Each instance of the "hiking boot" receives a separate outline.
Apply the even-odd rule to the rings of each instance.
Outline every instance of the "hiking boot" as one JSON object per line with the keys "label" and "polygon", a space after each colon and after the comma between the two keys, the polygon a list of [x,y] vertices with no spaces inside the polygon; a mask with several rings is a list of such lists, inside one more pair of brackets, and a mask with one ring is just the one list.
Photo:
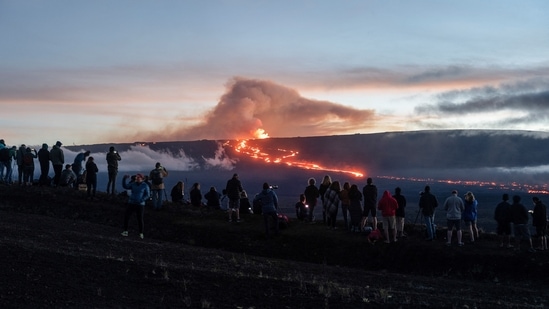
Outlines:
{"label": "hiking boot", "polygon": [[128,231],[123,231],[121,234],[122,236],[127,237],[128,235]]}

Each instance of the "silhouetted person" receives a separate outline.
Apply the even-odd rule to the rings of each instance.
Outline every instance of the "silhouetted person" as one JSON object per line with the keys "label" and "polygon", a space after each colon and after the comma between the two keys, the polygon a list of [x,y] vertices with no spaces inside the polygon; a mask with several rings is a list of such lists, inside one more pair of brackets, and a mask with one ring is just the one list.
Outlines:
{"label": "silhouetted person", "polygon": [[475,198],[472,192],[468,191],[465,195],[464,199],[464,203],[465,209],[463,212],[462,217],[463,220],[466,224],[469,231],[471,244],[475,242],[475,238],[478,239],[479,233],[477,226],[477,216],[478,202]]}
{"label": "silhouetted person", "polygon": [[547,250],[547,211],[546,207],[538,197],[533,197],[532,200],[533,200],[534,208],[532,212],[532,216],[533,224],[536,230],[536,236],[538,237],[540,244],[538,248],[540,250]]}
{"label": "silhouetted person", "polygon": [[[86,158],[90,155],[90,151],[86,151],[78,154],[76,156],[73,162],[72,166],[72,170],[77,176],[78,178],[82,173],[82,162],[86,160]],[[77,188],[77,184],[75,184],[76,189]]]}
{"label": "silhouetted person", "polygon": [[52,163],[53,168],[54,172],[55,173],[53,182],[55,186],[58,186],[63,166],[65,162],[63,150],[60,148],[63,144],[59,141],[56,142],[56,143],[50,151],[50,160]]}
{"label": "silhouetted person", "polygon": [[34,160],[37,156],[37,153],[35,149],[31,149],[30,147],[26,147],[25,153],[23,157],[23,177],[24,179],[23,184],[27,186],[31,186],[33,183],[33,179],[34,171],[35,167]]}
{"label": "silhouetted person", "polygon": [[238,174],[235,173],[231,179],[227,181],[226,187],[227,195],[229,199],[229,208],[228,212],[229,218],[229,222],[232,222],[234,220],[232,218],[233,212],[236,213],[236,221],[240,223],[240,195],[243,190],[243,188],[240,180]]}
{"label": "silhouetted person", "polygon": [[370,222],[373,229],[377,229],[377,219],[376,212],[378,191],[376,186],[373,183],[373,178],[367,178],[367,184],[363,188],[363,198],[364,202],[363,215],[363,221],[362,226],[366,226]]}
{"label": "silhouetted person", "polygon": [[510,241],[511,231],[510,205],[508,202],[509,198],[508,194],[502,194],[502,201],[496,207],[494,213],[494,219],[497,223],[497,227],[496,231],[498,236],[500,236],[500,247],[504,247],[505,243],[507,248],[512,248],[513,246]]}
{"label": "silhouetted person", "polygon": [[398,207],[395,214],[396,218],[396,223],[397,237],[406,237],[406,233],[405,235],[404,231],[405,215],[406,199],[401,193],[401,189],[402,188],[399,187],[395,188],[395,193],[393,196],[397,202],[398,203]]}
{"label": "silhouetted person", "polygon": [[318,203],[318,198],[320,197],[320,193],[318,188],[316,186],[316,180],[313,178],[309,178],[308,183],[308,185],[305,189],[304,193],[306,201],[307,204],[309,208],[308,215],[308,221],[310,222],[314,222],[314,210]]}
{"label": "silhouetted person", "polygon": [[116,194],[115,185],[116,187],[116,181],[118,170],[118,161],[121,161],[121,157],[115,149],[115,147],[111,146],[106,156],[107,165],[108,171],[108,181],[106,193],[114,195]]}
{"label": "silhouetted person", "polygon": [[50,151],[48,150],[49,146],[45,143],[43,143],[41,148],[38,152],[38,160],[40,165],[40,169],[41,173],[39,179],[39,184],[42,185],[51,185],[50,178],[49,180],[50,160]]}
{"label": "silhouetted person", "polygon": [[419,202],[419,206],[421,211],[424,218],[427,231],[427,236],[426,241],[432,241],[435,236],[434,215],[436,207],[438,207],[438,202],[436,198],[430,191],[430,186],[425,186],[424,191],[420,198]]}
{"label": "silhouetted person", "polygon": [[325,175],[322,182],[319,186],[319,194],[323,205],[322,206],[323,208],[322,213],[323,217],[323,221],[326,225],[327,221],[326,207],[325,200],[325,194],[327,190],[328,190],[332,183],[331,177],[329,175]]}
{"label": "silhouetted person", "polygon": [[351,227],[351,232],[360,232],[360,228],[362,219],[362,194],[356,184],[352,184],[349,190],[349,194],[350,204],[349,208]]}
{"label": "silhouetted person", "polygon": [[177,203],[181,204],[183,203],[184,193],[184,187],[183,182],[179,181],[178,180],[177,184],[172,187],[171,192],[171,198],[173,203]]}
{"label": "silhouetted person", "polygon": [[202,206],[202,196],[203,198],[200,188],[200,184],[198,183],[194,183],[191,188],[189,193],[191,206],[200,207]]}
{"label": "silhouetted person", "polygon": [[207,206],[212,209],[220,209],[220,203],[221,195],[216,189],[213,185],[210,189],[204,196],[207,202]]}
{"label": "silhouetted person", "polygon": [[296,218],[301,221],[306,221],[308,217],[307,211],[307,207],[305,203],[306,199],[304,194],[300,194],[299,199],[299,201],[295,204]]}
{"label": "silhouetted person", "polygon": [[97,187],[97,178],[98,168],[95,162],[94,163],[94,158],[90,156],[87,161],[86,164],[86,178],[87,192],[87,196],[88,198],[93,200],[95,198]]}
{"label": "silhouetted person", "polygon": [[527,225],[529,220],[527,208],[520,202],[521,200],[520,196],[516,195],[513,198],[513,202],[510,207],[510,215],[511,221],[514,225],[515,245],[515,250],[520,252],[521,242],[523,241],[527,241],[529,245],[529,252],[536,252],[532,244],[531,235]]}

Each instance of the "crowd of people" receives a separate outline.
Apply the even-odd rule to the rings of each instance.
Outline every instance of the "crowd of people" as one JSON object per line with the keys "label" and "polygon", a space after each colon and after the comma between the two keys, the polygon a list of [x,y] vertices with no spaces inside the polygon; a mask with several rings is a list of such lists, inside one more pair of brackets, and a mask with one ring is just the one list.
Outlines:
{"label": "crowd of people", "polygon": [[[404,231],[406,200],[398,186],[393,193],[386,189],[378,200],[378,189],[371,178],[367,178],[365,186],[360,190],[357,184],[335,182],[326,174],[317,188],[315,178],[310,178],[295,207],[297,220],[316,224],[315,211],[321,203],[322,221],[329,229],[335,230],[339,211],[341,210],[344,228],[352,232],[371,233],[378,235],[378,210],[381,215],[381,225],[385,243],[396,242],[407,235]],[[0,140],[0,181],[5,184],[14,184],[13,171],[18,170],[17,184],[23,186],[38,185],[79,189],[84,186],[87,198],[92,200],[96,197],[98,166],[88,150],[77,154],[72,164],[66,164],[61,142],[57,141],[51,149],[45,142],[38,151],[23,144],[19,147],[6,145],[5,140]],[[547,218],[546,207],[538,197],[533,197],[533,209],[529,210],[521,202],[521,196],[514,195],[510,204],[508,194],[503,194],[502,200],[495,208],[494,219],[497,223],[496,233],[500,236],[500,246],[517,250],[525,243],[529,251],[547,250]],[[278,235],[278,198],[272,186],[264,182],[261,192],[254,197],[251,203],[236,172],[220,194],[213,185],[203,196],[199,183],[194,183],[189,192],[191,206],[212,208],[227,211],[229,222],[241,222],[241,210],[251,210],[264,216],[265,232],[269,238],[272,229]],[[164,180],[170,173],[158,161],[148,175],[137,174],[133,176],[124,175],[121,187],[129,191],[128,206],[124,221],[124,237],[128,234],[127,229],[129,217],[136,212],[139,224],[139,234],[143,239],[143,214],[145,202],[151,198],[153,209],[160,210],[167,198]],[[462,199],[456,189],[441,203],[447,218],[446,245],[451,246],[455,235],[457,246],[464,246],[464,230],[468,238],[468,242],[472,244],[479,239],[479,229],[477,225],[478,202],[472,192],[466,192]],[[436,237],[434,214],[440,202],[426,185],[419,198],[419,210],[426,226],[425,241],[433,241]],[[119,163],[122,159],[114,147],[110,147],[106,157],[108,173],[107,195],[116,195],[116,181]],[[184,203],[184,183],[180,181],[170,191],[172,203]],[[528,224],[531,215],[537,241],[535,248]],[[34,179],[35,159],[40,167],[40,175],[36,183]],[[49,177],[50,166],[55,174]]]}
{"label": "crowd of people", "polygon": [[[374,183],[372,178],[368,178],[364,187],[360,191],[358,185],[345,182],[342,187],[339,181],[332,181],[329,175],[326,174],[318,188],[314,178],[309,179],[303,193],[299,196],[299,200],[295,205],[296,219],[315,224],[314,212],[318,204],[322,203],[322,220],[328,229],[337,229],[335,222],[340,208],[342,212],[344,228],[352,232],[372,232],[378,230],[377,211],[381,213],[381,227],[383,231],[385,243],[397,242],[399,238],[407,237],[404,231],[406,200],[400,187],[395,188],[392,195],[388,189],[384,191],[378,200],[378,189]],[[525,243],[528,251],[547,250],[547,212],[546,207],[538,197],[532,197],[534,208],[529,211],[521,201],[521,196],[514,195],[510,204],[508,194],[503,194],[501,203],[496,206],[493,219],[497,222],[497,234],[500,238],[500,247],[510,248],[519,251]],[[454,235],[458,246],[464,246],[464,230],[470,244],[474,244],[479,239],[478,216],[478,202],[472,192],[466,192],[463,198],[459,196],[457,190],[453,190],[441,205],[446,214],[447,227],[446,246],[452,246]],[[422,215],[426,227],[425,236],[425,241],[433,241],[436,237],[436,226],[434,222],[435,209],[440,206],[437,198],[432,192],[428,184],[420,194],[418,215]],[[533,237],[528,227],[530,213],[538,245],[534,246]],[[515,242],[511,243],[513,235]]]}

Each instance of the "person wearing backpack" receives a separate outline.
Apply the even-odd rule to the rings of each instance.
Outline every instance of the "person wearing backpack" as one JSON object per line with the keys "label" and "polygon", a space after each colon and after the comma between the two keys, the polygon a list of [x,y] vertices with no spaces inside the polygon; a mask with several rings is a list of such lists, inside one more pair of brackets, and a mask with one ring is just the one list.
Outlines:
{"label": "person wearing backpack", "polygon": [[23,176],[24,180],[23,185],[31,186],[33,183],[33,177],[35,165],[34,164],[34,159],[37,158],[37,153],[35,149],[31,149],[30,147],[27,147],[23,156]]}
{"label": "person wearing backpack", "polygon": [[149,178],[151,182],[151,191],[153,207],[156,210],[160,210],[162,207],[162,193],[165,189],[165,185],[163,179],[163,178],[168,176],[168,171],[162,166],[160,162],[155,163],[155,169],[151,170],[150,175],[149,173]]}

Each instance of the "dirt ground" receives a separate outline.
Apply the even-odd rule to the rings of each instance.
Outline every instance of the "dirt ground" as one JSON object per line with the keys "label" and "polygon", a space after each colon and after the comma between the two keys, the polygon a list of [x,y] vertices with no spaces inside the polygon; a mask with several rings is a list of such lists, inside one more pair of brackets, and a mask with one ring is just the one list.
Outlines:
{"label": "dirt ground", "polygon": [[175,207],[156,212],[147,207],[145,219],[145,239],[137,238],[135,216],[130,222],[130,237],[120,236],[124,205],[124,198],[110,199],[101,194],[96,201],[86,201],[81,192],[35,187],[24,188],[1,186],[0,191],[0,276],[2,280],[0,299],[3,308],[420,308],[541,308],[549,305],[548,275],[549,252],[528,253],[499,248],[493,235],[484,235],[473,245],[445,247],[444,231],[439,231],[437,240],[426,243],[417,227],[408,227],[409,236],[391,244],[380,243],[368,244],[364,236],[351,234],[344,230],[329,231],[321,224],[294,222],[277,237],[265,240],[260,217],[248,214],[240,224],[229,224],[222,213]]}

